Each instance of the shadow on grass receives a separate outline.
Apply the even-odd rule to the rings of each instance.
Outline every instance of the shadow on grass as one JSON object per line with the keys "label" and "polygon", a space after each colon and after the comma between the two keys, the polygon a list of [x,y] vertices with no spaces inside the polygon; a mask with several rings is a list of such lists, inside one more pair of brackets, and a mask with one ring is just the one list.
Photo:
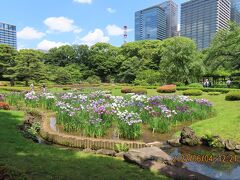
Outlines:
{"label": "shadow on grass", "polygon": [[[62,149],[52,146],[33,143],[31,140],[25,139],[17,129],[17,126],[23,122],[23,113],[19,112],[5,111],[0,111],[0,166],[9,167],[16,169],[29,177],[29,179],[101,179],[156,179],[163,178],[163,176],[154,174],[147,170],[141,169],[134,165],[128,164],[123,161],[109,157],[93,155],[94,154],[87,154],[79,151]],[[18,176],[17,178],[22,178]]]}

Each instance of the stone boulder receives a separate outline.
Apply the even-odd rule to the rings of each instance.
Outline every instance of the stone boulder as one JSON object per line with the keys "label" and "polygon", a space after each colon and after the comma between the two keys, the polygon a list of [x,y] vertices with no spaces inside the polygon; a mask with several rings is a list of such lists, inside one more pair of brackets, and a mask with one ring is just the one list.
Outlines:
{"label": "stone boulder", "polygon": [[159,148],[152,146],[154,147],[147,147],[139,149],[131,149],[127,152],[124,155],[124,159],[128,162],[137,164],[142,167],[144,168],[148,168],[152,163],[152,161],[155,161],[167,164],[171,163],[171,157],[166,153]]}
{"label": "stone boulder", "polygon": [[164,147],[164,143],[163,142],[155,141],[156,142],[147,143],[146,146],[149,147],[154,147],[152,146],[160,148]]}
{"label": "stone boulder", "polygon": [[115,156],[116,157],[123,158],[125,153],[126,152],[118,152],[120,153],[116,153]]}
{"label": "stone boulder", "polygon": [[92,148],[90,148],[83,149],[83,152],[88,153],[96,153],[96,151],[91,149]]}
{"label": "stone boulder", "polygon": [[235,148],[236,150],[240,150],[240,145],[236,145]]}
{"label": "stone boulder", "polygon": [[168,143],[169,144],[174,147],[178,147],[182,145],[180,142],[180,138],[174,138],[176,139],[172,139],[167,141]]}
{"label": "stone boulder", "polygon": [[220,148],[225,148],[225,142],[220,136],[216,135],[211,135],[213,136],[203,136],[201,139],[202,143],[207,146],[211,147]]}
{"label": "stone boulder", "polygon": [[181,134],[180,143],[185,145],[194,146],[201,144],[200,138],[196,136],[194,131],[189,127],[184,127],[182,131],[181,130]]}
{"label": "stone boulder", "polygon": [[104,149],[100,149],[96,151],[96,154],[100,154],[110,156],[115,156],[116,152],[113,150]]}
{"label": "stone boulder", "polygon": [[226,140],[225,144],[225,148],[230,151],[231,151],[235,150],[236,146],[237,145],[233,142],[229,140]]}

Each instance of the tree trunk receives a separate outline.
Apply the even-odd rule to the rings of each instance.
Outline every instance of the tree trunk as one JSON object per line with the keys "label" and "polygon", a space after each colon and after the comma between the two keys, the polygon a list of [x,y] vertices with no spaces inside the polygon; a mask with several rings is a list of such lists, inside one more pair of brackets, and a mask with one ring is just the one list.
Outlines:
{"label": "tree trunk", "polygon": [[10,86],[14,86],[15,84],[14,80],[12,78],[10,81]]}
{"label": "tree trunk", "polygon": [[27,79],[25,82],[25,86],[28,87],[29,85],[29,83]]}

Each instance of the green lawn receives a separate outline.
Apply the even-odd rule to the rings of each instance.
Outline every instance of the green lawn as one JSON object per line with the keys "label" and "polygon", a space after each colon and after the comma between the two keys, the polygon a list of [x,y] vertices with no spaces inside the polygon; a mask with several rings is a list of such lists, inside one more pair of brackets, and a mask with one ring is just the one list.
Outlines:
{"label": "green lawn", "polygon": [[234,140],[240,144],[240,101],[225,101],[225,95],[215,96],[204,95],[203,97],[206,98],[212,102],[213,102],[216,113],[217,113],[215,117],[205,120],[194,123],[191,127],[195,130],[197,134],[202,136],[203,135],[207,133],[210,133],[215,135],[219,135],[223,138],[226,139],[230,139]]}
{"label": "green lawn", "polygon": [[148,170],[144,170],[134,165],[129,164],[119,159],[115,159],[110,157],[87,154],[79,151],[71,150],[66,150],[51,146],[33,143],[33,142],[24,138],[17,130],[17,125],[22,123],[24,114],[22,112],[4,111],[0,111],[0,173],[3,165],[12,167],[24,173],[31,179],[82,179],[86,180],[89,179],[156,179],[161,179],[164,177],[152,173]]}

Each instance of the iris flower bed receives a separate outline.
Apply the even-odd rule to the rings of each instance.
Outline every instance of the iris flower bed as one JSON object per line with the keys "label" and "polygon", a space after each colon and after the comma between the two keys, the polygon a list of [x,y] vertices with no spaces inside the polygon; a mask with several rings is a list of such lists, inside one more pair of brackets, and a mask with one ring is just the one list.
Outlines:
{"label": "iris flower bed", "polygon": [[179,96],[175,95],[171,96],[153,96],[149,97],[145,95],[130,94],[122,96],[113,96],[103,91],[98,91],[87,94],[73,93],[55,94],[36,94],[32,92],[25,94],[24,98],[17,94],[10,94],[7,98],[11,104],[12,101],[15,105],[17,99],[23,100],[28,107],[39,107],[51,110],[56,112],[57,123],[64,127],[65,131],[72,132],[79,132],[83,135],[91,137],[102,137],[107,134],[107,133],[111,127],[117,129],[119,137],[127,139],[138,139],[142,133],[141,129],[143,124],[149,128],[154,133],[164,133],[169,131],[171,127],[179,122],[206,119],[212,112],[212,105],[208,100],[202,99],[192,99],[186,96]]}

